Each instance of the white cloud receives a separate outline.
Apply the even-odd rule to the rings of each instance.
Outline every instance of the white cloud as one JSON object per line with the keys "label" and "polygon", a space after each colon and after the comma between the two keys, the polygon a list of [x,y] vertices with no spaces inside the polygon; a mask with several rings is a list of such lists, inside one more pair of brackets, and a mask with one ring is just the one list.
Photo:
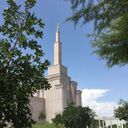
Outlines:
{"label": "white cloud", "polygon": [[85,107],[83,106],[88,106],[95,111],[98,116],[106,116],[108,117],[113,116],[113,112],[114,108],[116,105],[116,103],[114,102],[106,102],[102,101],[104,102],[99,102],[98,99],[105,96],[106,93],[110,91],[107,89],[85,89],[83,90],[82,91],[82,106]]}

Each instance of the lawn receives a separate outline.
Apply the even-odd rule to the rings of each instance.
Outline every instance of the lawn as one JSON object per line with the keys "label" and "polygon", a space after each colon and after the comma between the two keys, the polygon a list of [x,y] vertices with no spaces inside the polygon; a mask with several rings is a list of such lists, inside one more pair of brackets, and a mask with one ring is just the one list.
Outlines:
{"label": "lawn", "polygon": [[45,122],[46,123],[42,123],[33,125],[33,127],[31,128],[64,128],[63,125],[60,125],[56,126],[56,125],[52,123],[52,124]]}

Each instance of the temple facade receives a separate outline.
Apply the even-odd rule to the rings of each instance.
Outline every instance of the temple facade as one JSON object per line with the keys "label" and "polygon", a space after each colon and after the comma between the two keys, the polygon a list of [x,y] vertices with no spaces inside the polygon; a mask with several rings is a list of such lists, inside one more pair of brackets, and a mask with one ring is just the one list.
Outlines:
{"label": "temple facade", "polygon": [[51,121],[58,113],[62,113],[67,106],[71,103],[73,103],[77,106],[81,106],[81,91],[77,89],[77,82],[71,79],[72,78],[68,76],[68,72],[67,68],[63,65],[62,60],[62,44],[60,39],[60,35],[59,26],[57,26],[56,37],[55,36],[54,51],[54,61],[53,65],[49,66],[48,69],[48,76],[46,76],[46,77],[51,85],[51,86],[50,90],[39,90],[38,93],[35,94],[33,98],[31,98],[31,102],[32,114],[34,120],[38,121],[40,120],[40,116],[43,112],[44,115],[45,113],[46,121],[52,122]]}

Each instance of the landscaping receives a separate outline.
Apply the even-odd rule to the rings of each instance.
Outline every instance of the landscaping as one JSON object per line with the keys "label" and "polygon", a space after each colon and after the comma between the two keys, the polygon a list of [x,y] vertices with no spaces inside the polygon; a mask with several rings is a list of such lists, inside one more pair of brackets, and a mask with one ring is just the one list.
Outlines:
{"label": "landscaping", "polygon": [[56,126],[55,124],[51,123],[51,124],[47,122],[43,122],[45,123],[34,124],[32,128],[64,128],[64,126],[60,124]]}

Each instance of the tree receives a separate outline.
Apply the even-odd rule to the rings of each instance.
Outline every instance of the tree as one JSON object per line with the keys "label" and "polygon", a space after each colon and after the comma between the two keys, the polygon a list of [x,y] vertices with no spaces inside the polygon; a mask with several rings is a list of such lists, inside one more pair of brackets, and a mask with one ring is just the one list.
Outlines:
{"label": "tree", "polygon": [[93,44],[93,45],[96,49],[96,53],[100,56],[101,59],[105,59],[107,61],[107,65],[110,67],[114,66],[115,65],[124,66],[122,65],[128,64],[128,1],[126,0],[79,0],[67,0],[70,1],[72,6],[71,7],[73,11],[73,15],[69,18],[66,20],[70,20],[73,21],[75,25],[80,21],[82,20],[83,21],[82,24],[86,24],[89,22],[93,22],[94,24]]}
{"label": "tree", "polygon": [[0,43],[0,127],[6,127],[7,123],[11,123],[13,127],[18,128],[25,128],[32,127],[32,123],[33,121],[31,117],[31,111],[29,103],[30,102],[29,98],[32,97],[35,92],[39,89],[48,89],[51,87],[50,86],[47,80],[44,76],[44,73],[47,68],[49,64],[48,60],[42,61],[42,57],[44,54],[41,47],[38,43],[37,40],[38,38],[42,38],[43,34],[42,30],[44,26],[41,19],[36,17],[34,12],[32,10],[36,3],[36,0],[25,0],[23,6],[19,5],[13,0],[7,0],[8,8],[3,10],[3,16],[4,20],[3,25],[0,26],[0,38],[1,36]]}
{"label": "tree", "polygon": [[[91,128],[99,128],[99,120],[97,120],[95,119],[92,123]],[[100,124],[102,124],[101,122]],[[101,127],[103,127],[102,125]]]}
{"label": "tree", "polygon": [[55,118],[53,120],[54,123],[57,124],[65,124],[63,125],[67,128],[86,128],[87,126],[90,127],[94,119],[94,117],[95,113],[88,107],[84,107],[78,106],[78,107],[71,105],[70,105],[66,108],[65,108],[64,112],[61,114],[57,114]]}
{"label": "tree", "polygon": [[111,26],[109,27],[109,31],[105,33],[101,33],[93,43],[93,45],[97,50],[94,52],[96,53],[103,59],[107,60],[107,63],[109,67],[113,67],[111,66],[116,65],[122,66],[128,64],[128,30],[128,15],[124,15],[122,16],[116,20],[112,22]]}
{"label": "tree", "polygon": [[123,120],[125,120],[128,124],[128,101],[120,100],[118,108],[114,110],[115,116],[120,119]]}

